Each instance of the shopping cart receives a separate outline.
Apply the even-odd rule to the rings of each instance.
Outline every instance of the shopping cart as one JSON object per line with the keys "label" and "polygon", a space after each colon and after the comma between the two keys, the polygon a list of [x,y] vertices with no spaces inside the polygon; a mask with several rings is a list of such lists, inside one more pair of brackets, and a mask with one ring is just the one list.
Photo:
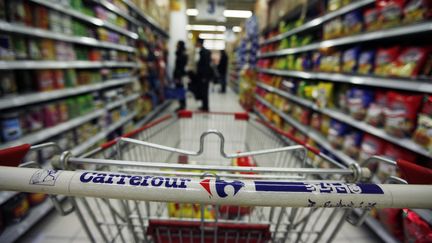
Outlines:
{"label": "shopping cart", "polygon": [[[77,158],[67,151],[52,161],[56,169],[0,167],[0,190],[10,190],[67,195],[90,240],[94,242],[302,242],[332,241],[354,208],[366,210],[385,207],[432,208],[432,187],[425,185],[381,185],[360,183],[372,177],[369,170],[354,164],[347,168],[304,143],[261,120],[253,119],[246,113],[205,113],[182,111],[175,115],[167,115],[143,127],[107,143]],[[25,145],[0,152],[0,157],[12,159],[19,161],[31,147]],[[372,160],[384,161],[378,157]]]}

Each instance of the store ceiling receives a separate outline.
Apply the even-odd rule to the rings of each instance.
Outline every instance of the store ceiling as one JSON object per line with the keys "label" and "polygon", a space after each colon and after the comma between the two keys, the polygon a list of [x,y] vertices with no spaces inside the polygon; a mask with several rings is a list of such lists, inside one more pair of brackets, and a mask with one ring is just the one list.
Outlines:
{"label": "store ceiling", "polygon": [[[239,26],[243,24],[245,20],[244,18],[226,18],[226,22],[206,21],[197,21],[195,16],[190,16],[188,17],[189,21],[189,24],[192,25],[224,25],[228,28],[230,28],[234,26]],[[226,9],[233,10],[248,10],[253,11],[254,9],[255,4],[256,0],[225,0],[226,4]],[[187,0],[186,2],[188,10],[190,8],[196,8],[195,1],[196,0]]]}

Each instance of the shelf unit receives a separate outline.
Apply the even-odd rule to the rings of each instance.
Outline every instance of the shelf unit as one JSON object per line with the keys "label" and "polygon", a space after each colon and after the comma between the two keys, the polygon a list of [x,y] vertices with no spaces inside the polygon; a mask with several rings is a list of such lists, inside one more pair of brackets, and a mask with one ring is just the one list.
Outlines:
{"label": "shelf unit", "polygon": [[272,52],[261,53],[257,56],[260,58],[265,58],[282,56],[299,53],[326,48],[347,45],[362,42],[374,41],[379,40],[390,38],[413,35],[416,34],[423,34],[427,33],[432,32],[432,21],[428,21],[428,22],[392,28],[393,29],[388,29],[364,33],[351,36],[343,37],[335,39],[321,41],[300,47],[294,48],[289,48],[276,51]]}
{"label": "shelf unit", "polygon": [[427,157],[432,158],[432,154],[419,145],[414,142],[410,139],[406,138],[400,138],[394,137],[386,133],[384,130],[377,128],[362,121],[356,120],[347,114],[337,110],[333,109],[325,108],[321,108],[317,106],[312,102],[301,98],[281,90],[262,83],[256,84],[269,92],[275,93],[291,101],[301,105],[315,111],[345,123],[362,131],[366,132],[395,144],[412,151]]}
{"label": "shelf unit", "polygon": [[163,112],[166,108],[170,106],[172,102],[172,100],[167,100],[165,101],[154,109],[154,110],[148,113],[142,120],[137,122],[135,127],[138,128],[142,127],[143,126],[147,123],[151,121],[153,119],[159,114]]}
{"label": "shelf unit", "polygon": [[136,62],[126,62],[104,61],[0,61],[0,70],[26,70],[49,69],[81,69],[104,68],[133,68],[137,67]]}

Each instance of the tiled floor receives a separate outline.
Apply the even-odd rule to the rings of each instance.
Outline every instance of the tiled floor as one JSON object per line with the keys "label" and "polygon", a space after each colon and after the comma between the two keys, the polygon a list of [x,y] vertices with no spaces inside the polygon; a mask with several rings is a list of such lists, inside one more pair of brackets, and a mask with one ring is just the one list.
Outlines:
{"label": "tiled floor", "polygon": [[[77,216],[74,214],[62,217],[55,212],[52,212],[41,221],[29,232],[18,241],[24,243],[28,242],[39,243],[69,242],[67,243],[89,242],[87,237],[78,220]],[[364,226],[356,228],[348,223],[344,223],[342,228],[334,241],[339,243],[346,242],[353,242],[357,243],[366,242],[379,242],[379,240]],[[213,88],[213,91],[210,96],[210,111],[219,111],[232,112],[243,111],[237,100],[239,97],[230,90],[225,94],[221,94],[217,92],[218,88]],[[196,110],[201,104],[190,98],[188,100],[187,108],[191,110]],[[175,102],[169,109],[169,111],[173,111],[179,105]],[[101,239],[95,239],[100,243]]]}

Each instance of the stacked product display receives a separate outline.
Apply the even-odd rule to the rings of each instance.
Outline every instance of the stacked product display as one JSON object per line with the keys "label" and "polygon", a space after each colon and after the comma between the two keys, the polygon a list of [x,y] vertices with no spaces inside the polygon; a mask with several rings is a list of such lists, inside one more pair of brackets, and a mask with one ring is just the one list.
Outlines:
{"label": "stacked product display", "polygon": [[[168,35],[162,26],[167,26],[167,11],[158,9],[154,3],[147,3],[141,7],[142,1],[116,1],[94,0],[89,1],[75,0],[43,0],[15,1],[0,0],[0,122],[1,128],[0,147],[4,148],[19,144],[27,143],[33,145],[48,141],[57,143],[63,151],[68,149],[76,156],[81,154],[146,122],[147,115],[160,110],[157,105],[166,104],[162,93],[165,80],[166,44]],[[23,234],[53,207],[50,201],[45,202],[46,195],[9,192],[0,192],[0,242],[12,242]],[[25,161],[37,161],[42,168],[48,166],[48,162],[57,152],[49,149],[42,152],[31,152]],[[160,24],[143,12],[144,8],[151,11],[154,17],[164,16]]]}
{"label": "stacked product display", "polygon": [[[427,168],[432,168],[432,84],[432,55],[430,42],[432,7],[428,1],[381,0],[373,1],[362,0],[358,1],[328,1],[320,17],[314,16],[307,20],[296,17],[285,19],[279,27],[264,34],[258,63],[259,81],[257,85],[255,109],[280,128],[319,149],[329,156],[347,165],[357,162],[361,164],[365,159],[374,155],[383,155],[393,160],[400,159],[412,162]],[[372,211],[373,216],[379,220],[386,230],[371,218],[366,221],[384,241],[398,241],[420,240],[412,229],[416,225],[424,225],[428,227],[418,227],[418,235],[430,234],[431,227],[414,211],[395,209]],[[370,169],[378,173],[376,180],[399,174],[390,166],[369,164]],[[416,222],[411,221],[410,217],[416,217]]]}

